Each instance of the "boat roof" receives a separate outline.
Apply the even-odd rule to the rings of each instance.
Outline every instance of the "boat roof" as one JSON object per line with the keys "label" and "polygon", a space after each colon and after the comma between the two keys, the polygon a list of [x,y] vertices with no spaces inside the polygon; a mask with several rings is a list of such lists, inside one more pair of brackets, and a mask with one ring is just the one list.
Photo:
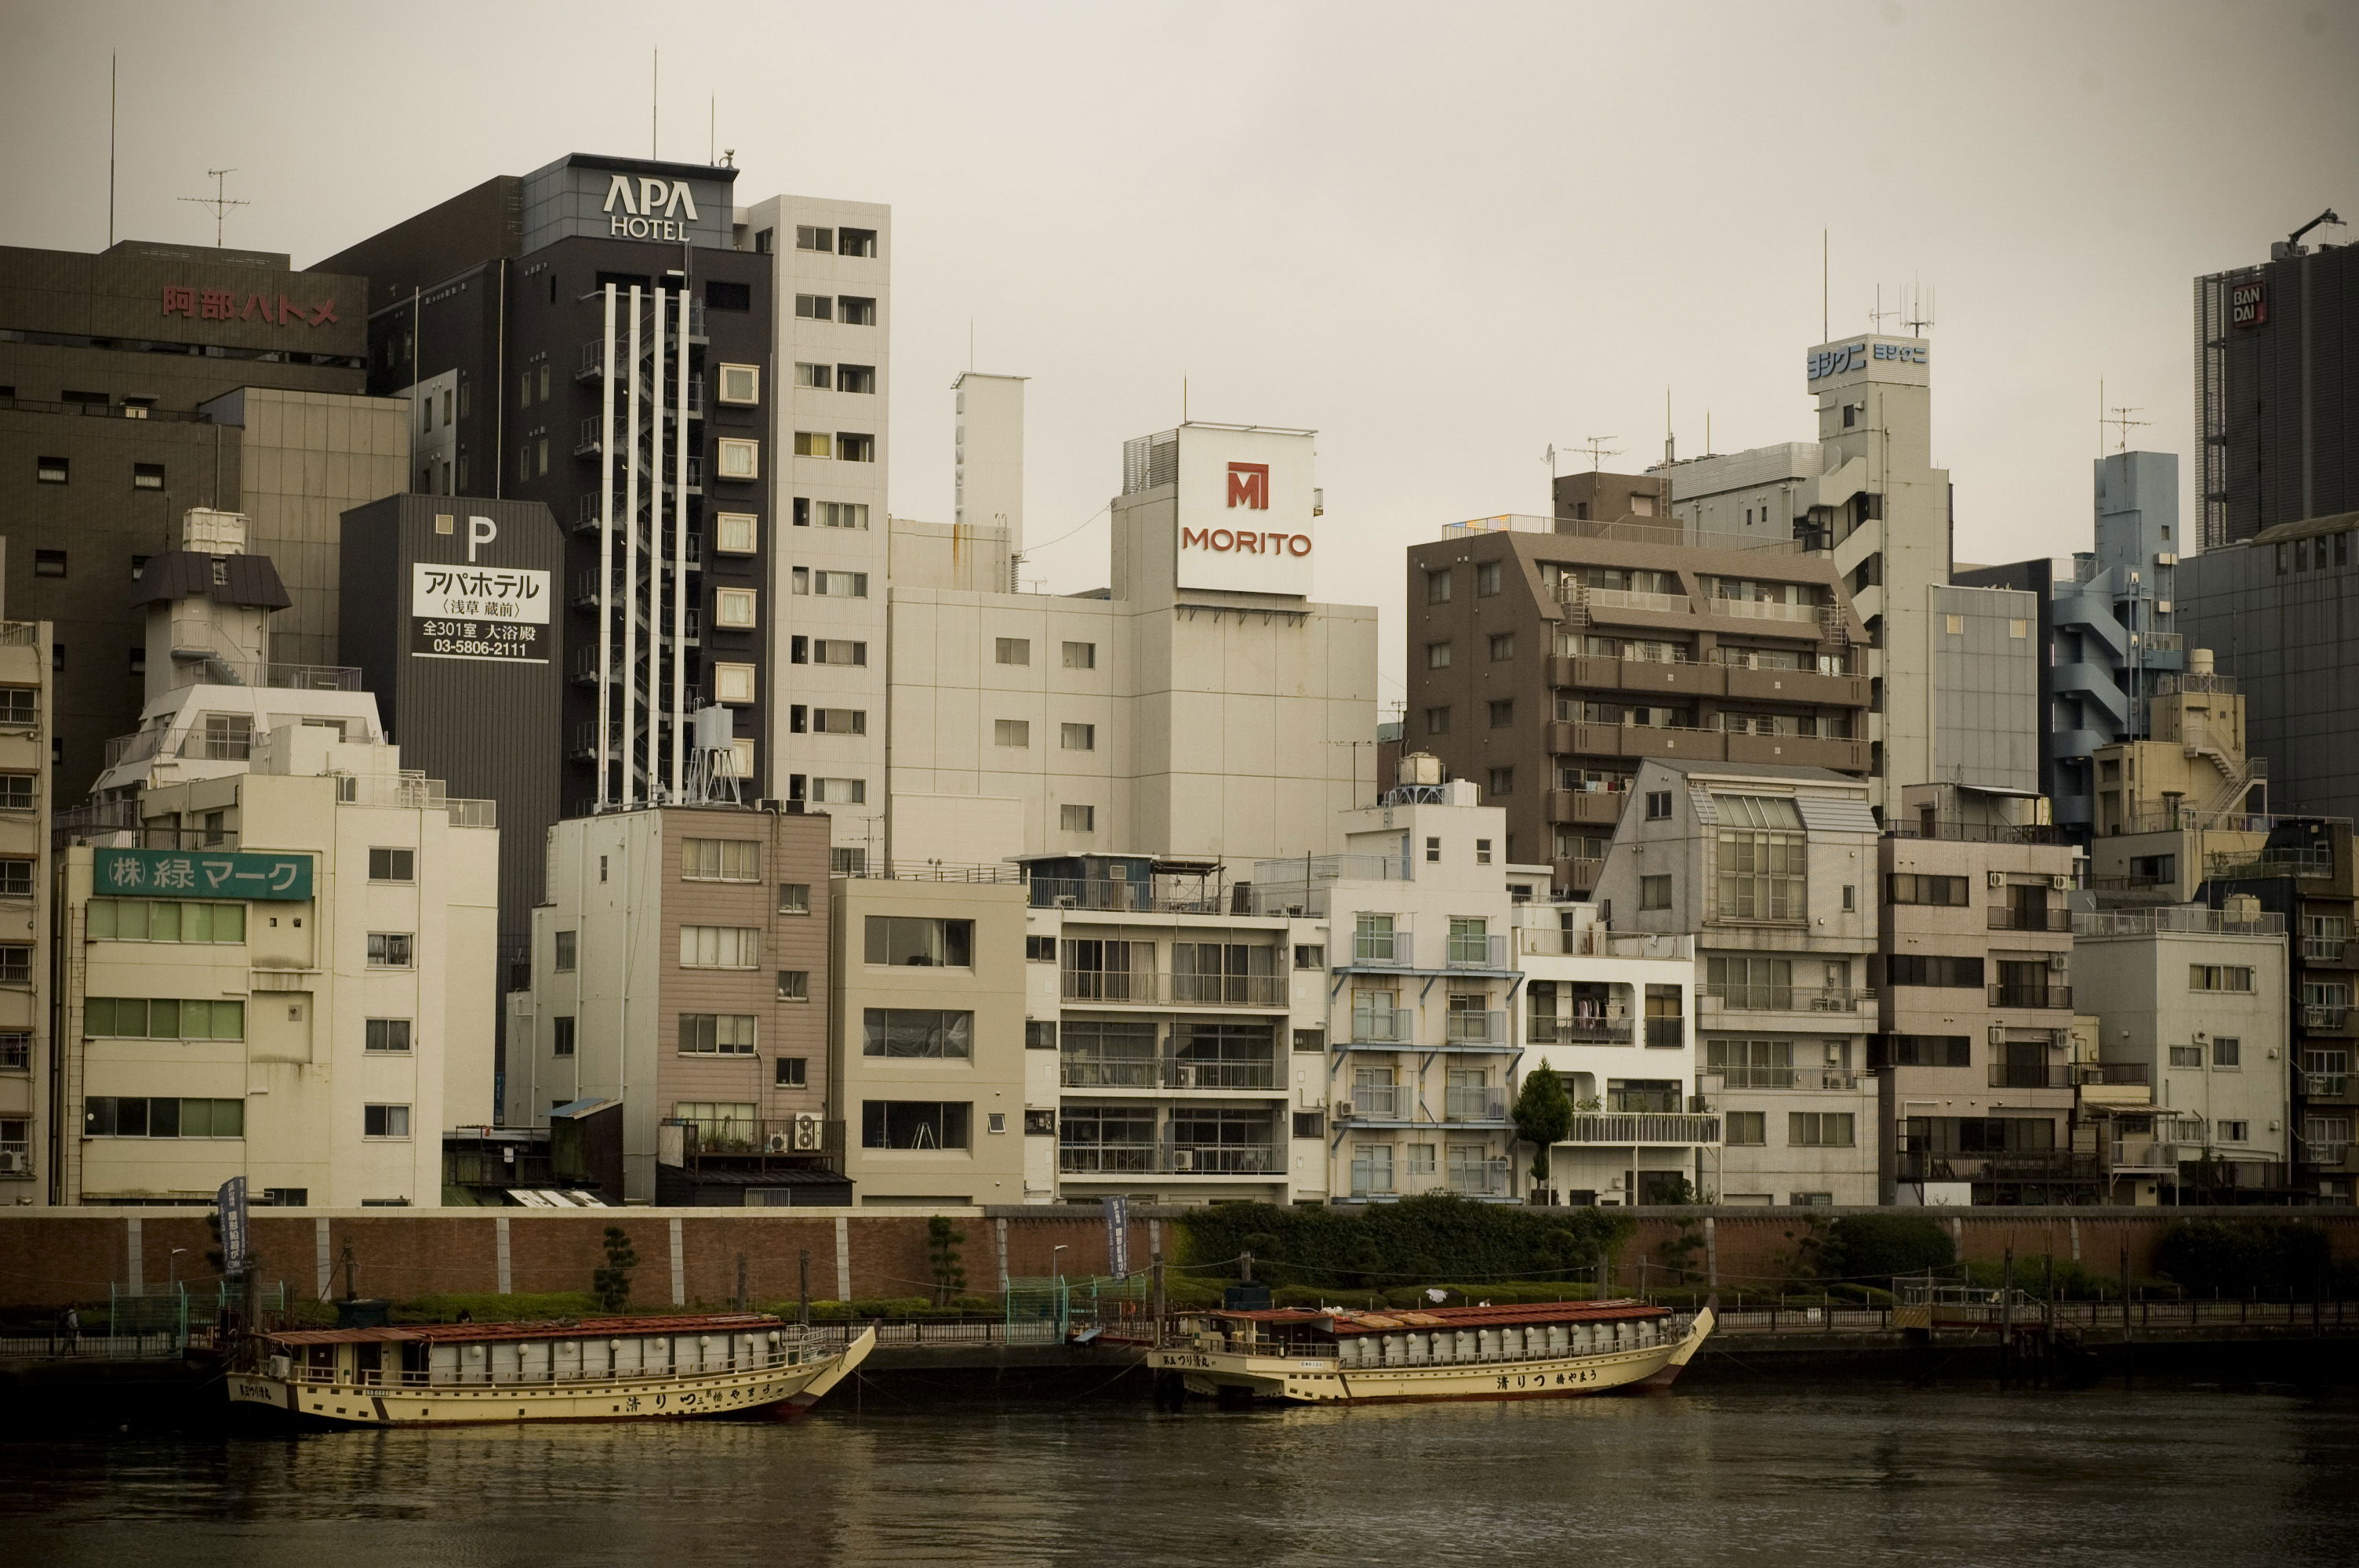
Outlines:
{"label": "boat roof", "polygon": [[1273,1325],[1320,1325],[1341,1336],[1427,1328],[1469,1328],[1659,1318],[1670,1315],[1669,1308],[1650,1305],[1633,1297],[1597,1301],[1482,1305],[1387,1310],[1382,1313],[1339,1307],[1268,1309],[1255,1311],[1216,1311],[1212,1316]]}
{"label": "boat roof", "polygon": [[348,1328],[281,1330],[264,1333],[259,1337],[288,1346],[397,1342],[480,1342],[634,1336],[696,1332],[733,1332],[775,1328],[785,1320],[765,1314],[654,1315],[565,1320],[403,1325]]}

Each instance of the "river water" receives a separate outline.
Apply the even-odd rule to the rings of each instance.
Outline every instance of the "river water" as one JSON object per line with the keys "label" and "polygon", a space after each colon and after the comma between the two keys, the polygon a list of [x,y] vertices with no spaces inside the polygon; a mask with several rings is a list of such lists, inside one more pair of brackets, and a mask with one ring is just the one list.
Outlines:
{"label": "river water", "polygon": [[1707,1563],[1979,1564],[1998,1563],[2343,1564],[2359,1561],[2359,1394],[2188,1386],[2031,1392],[1799,1384],[1690,1388],[1670,1397],[1164,1415],[1136,1401],[923,1402],[875,1385],[798,1423],[537,1427],[266,1438],[131,1433],[0,1441],[0,1564],[154,1568],[407,1568],[520,1564],[1105,1564],[1310,1565],[1546,1562],[1579,1568]]}

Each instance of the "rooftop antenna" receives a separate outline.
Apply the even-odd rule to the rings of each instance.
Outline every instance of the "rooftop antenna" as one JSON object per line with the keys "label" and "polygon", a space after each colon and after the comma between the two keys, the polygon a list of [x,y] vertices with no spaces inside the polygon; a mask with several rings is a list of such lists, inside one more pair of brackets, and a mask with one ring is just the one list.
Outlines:
{"label": "rooftop antenna", "polygon": [[2126,452],[2127,431],[2131,428],[2149,426],[2154,422],[2132,419],[2129,416],[2143,411],[2142,406],[2116,406],[2110,410],[2111,416],[2101,420],[2101,424],[2118,427],[2115,451]]}
{"label": "rooftop antenna", "polygon": [[1882,330],[1882,322],[1885,318],[1900,314],[1898,307],[1887,310],[1881,306],[1881,287],[1879,283],[1876,288],[1876,307],[1870,313],[1875,330],[1880,334]]}
{"label": "rooftop antenna", "polygon": [[650,96],[650,159],[659,158],[658,136],[659,92],[659,47],[652,50]]}
{"label": "rooftop antenna", "polygon": [[1821,341],[1827,341],[1831,337],[1830,292],[1830,264],[1831,254],[1829,230],[1822,228],[1822,320]]}
{"label": "rooftop antenna", "polygon": [[1571,451],[1590,455],[1593,460],[1593,474],[1601,471],[1603,456],[1621,456],[1621,449],[1603,448],[1602,442],[1618,438],[1608,436],[1589,436],[1585,445],[1568,449]]}
{"label": "rooftop antenna", "polygon": [[109,158],[108,239],[110,250],[114,243],[116,200],[117,91],[117,55],[110,53],[110,137]]}
{"label": "rooftop antenna", "polygon": [[182,200],[210,207],[216,212],[216,247],[220,249],[223,245],[223,222],[227,210],[250,204],[247,200],[225,198],[225,175],[230,172],[237,172],[234,168],[207,169],[208,176],[216,179],[216,196],[212,198],[179,198]]}
{"label": "rooftop antenna", "polygon": [[1934,316],[1934,291],[1929,285],[1919,292],[1912,287],[1911,315],[1904,319],[1904,325],[1909,329],[1911,337],[1924,336],[1924,330],[1935,324]]}
{"label": "rooftop antenna", "polygon": [[709,162],[717,163],[717,93],[709,97]]}

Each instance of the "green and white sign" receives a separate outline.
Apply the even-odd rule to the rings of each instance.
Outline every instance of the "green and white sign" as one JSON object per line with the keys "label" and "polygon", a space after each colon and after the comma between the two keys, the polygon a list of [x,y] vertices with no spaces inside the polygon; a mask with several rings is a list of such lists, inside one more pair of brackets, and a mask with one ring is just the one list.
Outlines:
{"label": "green and white sign", "polygon": [[190,851],[101,848],[94,850],[93,894],[169,898],[307,901],[312,897],[312,866],[310,855],[245,851]]}

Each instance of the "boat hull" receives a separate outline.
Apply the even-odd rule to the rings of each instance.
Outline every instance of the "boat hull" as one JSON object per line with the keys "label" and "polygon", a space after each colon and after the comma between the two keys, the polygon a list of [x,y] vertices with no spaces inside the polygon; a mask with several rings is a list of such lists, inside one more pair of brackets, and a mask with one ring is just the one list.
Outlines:
{"label": "boat hull", "polygon": [[1590,1355],[1344,1368],[1332,1359],[1252,1356],[1193,1349],[1159,1349],[1149,1352],[1150,1367],[1180,1375],[1190,1392],[1211,1397],[1244,1398],[1304,1404],[1336,1404],[1568,1398],[1669,1386],[1712,1330],[1712,1314],[1707,1309],[1679,1341]]}
{"label": "boat hull", "polygon": [[309,1426],[371,1428],[737,1418],[789,1417],[804,1412],[864,1360],[875,1340],[871,1328],[834,1356],[788,1365],[689,1377],[551,1383],[387,1385],[296,1381],[247,1372],[230,1372],[225,1384],[233,1411],[274,1416]]}

